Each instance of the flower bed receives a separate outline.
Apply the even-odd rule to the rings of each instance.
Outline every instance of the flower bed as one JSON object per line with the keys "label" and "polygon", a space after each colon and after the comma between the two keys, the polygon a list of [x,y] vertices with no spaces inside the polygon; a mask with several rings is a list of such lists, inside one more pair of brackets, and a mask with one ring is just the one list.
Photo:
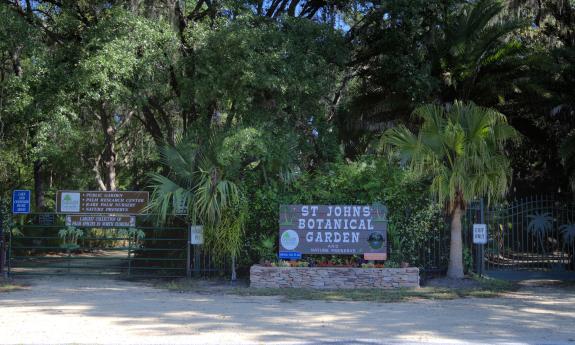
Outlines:
{"label": "flower bed", "polygon": [[267,267],[259,265],[253,265],[250,270],[250,286],[257,288],[300,288],[333,289],[374,288],[414,288],[419,287],[419,269],[414,267],[402,268],[368,268],[346,267]]}

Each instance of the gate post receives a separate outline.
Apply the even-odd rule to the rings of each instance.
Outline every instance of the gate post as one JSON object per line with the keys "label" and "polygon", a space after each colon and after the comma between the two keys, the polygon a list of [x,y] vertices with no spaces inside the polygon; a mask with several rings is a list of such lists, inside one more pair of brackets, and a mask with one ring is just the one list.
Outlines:
{"label": "gate post", "polygon": [[189,223],[187,227],[188,232],[187,247],[187,252],[186,271],[186,275],[187,279],[190,279],[191,277],[191,230],[191,226]]}
{"label": "gate post", "polygon": [[4,239],[3,224],[3,220],[0,216],[0,276],[4,275],[5,258],[6,260],[5,249]]}
{"label": "gate post", "polygon": [[[483,276],[484,266],[484,245],[480,243],[479,248],[479,263],[478,261],[479,267],[479,276],[481,277]],[[484,204],[484,200],[485,199],[481,198],[480,205],[480,222],[481,224],[485,224],[485,219],[484,212],[485,214]]]}

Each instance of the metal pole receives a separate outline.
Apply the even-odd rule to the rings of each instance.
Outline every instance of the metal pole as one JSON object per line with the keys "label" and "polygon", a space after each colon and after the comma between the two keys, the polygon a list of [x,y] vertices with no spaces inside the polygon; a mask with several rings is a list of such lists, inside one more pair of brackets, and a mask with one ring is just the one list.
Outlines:
{"label": "metal pole", "polygon": [[128,270],[127,275],[130,276],[131,274],[131,259],[132,243],[130,235],[128,235]]}
{"label": "metal pole", "polygon": [[196,244],[197,245],[193,245],[194,251],[194,270],[195,274],[198,278],[201,277],[201,251],[202,245]]}
{"label": "metal pole", "polygon": [[[479,261],[480,268],[479,272],[480,278],[483,274],[484,268],[484,244],[480,244],[479,247],[479,256],[480,254]],[[484,204],[484,200],[485,199],[481,198],[480,209],[480,220],[481,224],[485,224],[485,220],[484,211],[485,213]]]}
{"label": "metal pole", "polygon": [[186,275],[187,279],[190,279],[192,275],[191,264],[192,264],[191,259],[191,225],[188,224],[188,230],[187,237],[188,235],[186,251],[187,252],[186,269]]}
{"label": "metal pole", "polygon": [[5,274],[6,279],[7,278],[10,277],[11,271],[11,264],[12,256],[11,258],[12,252],[12,227],[10,227],[9,230],[9,241],[8,246],[9,244],[8,252],[5,258],[5,259],[7,263],[7,270]]}
{"label": "metal pole", "polygon": [[1,216],[0,218],[0,275],[4,275],[5,257],[6,259],[5,250],[4,234],[3,229],[3,222]]}

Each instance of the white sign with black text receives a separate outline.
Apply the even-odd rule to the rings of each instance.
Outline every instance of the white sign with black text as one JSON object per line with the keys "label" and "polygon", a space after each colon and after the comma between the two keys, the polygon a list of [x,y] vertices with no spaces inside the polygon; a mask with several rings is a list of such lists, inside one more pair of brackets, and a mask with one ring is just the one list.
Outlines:
{"label": "white sign with black text", "polygon": [[487,230],[487,225],[485,224],[473,224],[473,243],[476,244],[487,244],[488,237]]}
{"label": "white sign with black text", "polygon": [[204,241],[203,226],[198,226],[190,225],[190,232],[191,234],[190,239],[190,243],[194,245],[199,245],[204,244]]}

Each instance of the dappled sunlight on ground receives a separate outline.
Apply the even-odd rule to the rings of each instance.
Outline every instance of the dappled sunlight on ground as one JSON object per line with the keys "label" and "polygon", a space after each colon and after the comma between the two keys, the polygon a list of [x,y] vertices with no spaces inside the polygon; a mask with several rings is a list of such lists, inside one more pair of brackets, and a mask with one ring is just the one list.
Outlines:
{"label": "dappled sunlight on ground", "polygon": [[573,322],[575,318],[575,297],[571,290],[552,288],[534,288],[535,290],[521,290],[504,298],[443,300],[427,300],[397,303],[333,302],[301,300],[286,302],[276,297],[244,297],[236,295],[180,293],[161,290],[139,283],[111,280],[85,280],[65,278],[32,280],[30,289],[0,295],[0,326],[3,343],[140,343],[144,344],[223,343],[315,342],[342,339],[369,339],[385,343],[426,342],[455,343],[460,341],[482,343],[565,343],[573,340]]}

